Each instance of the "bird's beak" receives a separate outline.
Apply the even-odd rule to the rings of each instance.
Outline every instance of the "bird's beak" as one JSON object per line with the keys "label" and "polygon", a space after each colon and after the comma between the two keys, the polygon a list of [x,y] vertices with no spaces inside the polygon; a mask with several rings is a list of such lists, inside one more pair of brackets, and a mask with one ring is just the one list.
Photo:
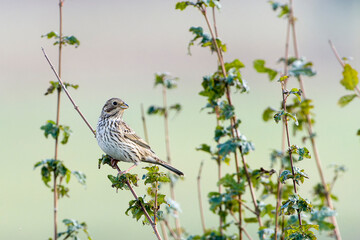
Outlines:
{"label": "bird's beak", "polygon": [[121,107],[123,109],[128,109],[130,107],[124,102]]}

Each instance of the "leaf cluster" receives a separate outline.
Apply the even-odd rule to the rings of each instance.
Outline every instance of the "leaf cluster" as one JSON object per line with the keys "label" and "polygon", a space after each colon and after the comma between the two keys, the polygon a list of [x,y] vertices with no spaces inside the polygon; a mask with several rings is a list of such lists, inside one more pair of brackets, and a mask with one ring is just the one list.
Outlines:
{"label": "leaf cluster", "polygon": [[300,169],[300,168],[294,166],[293,171],[294,169],[294,174],[292,174],[292,172],[288,170],[284,170],[281,174],[280,177],[280,181],[284,184],[286,180],[291,179],[293,179],[299,186],[300,184],[299,182],[303,183],[306,177],[308,180],[308,176],[304,171],[304,169]]}
{"label": "leaf cluster", "polygon": [[61,43],[62,45],[67,46],[65,45],[70,45],[75,46],[75,48],[79,47],[80,43],[80,42],[76,37],[72,35],[73,36],[62,36],[60,40],[60,36],[57,32],[53,31],[52,31],[46,34],[41,36],[42,37],[47,37],[45,38],[50,39],[54,38],[56,40],[53,45],[57,45]]}
{"label": "leaf cluster", "polygon": [[288,200],[282,202],[282,205],[280,209],[280,215],[292,215],[297,214],[297,212],[301,213],[302,212],[308,212],[310,213],[313,207],[312,206],[308,200],[303,199],[300,195],[296,194],[291,196],[290,196]]}
{"label": "leaf cluster", "polygon": [[285,239],[288,240],[315,240],[317,239],[314,233],[309,229],[313,228],[317,230],[319,230],[319,226],[318,225],[310,224],[303,224],[305,225],[297,226],[290,226],[285,229]]}
{"label": "leaf cluster", "polygon": [[[69,196],[68,194],[69,190],[66,186],[61,184],[64,179],[65,179],[65,183],[68,184],[72,175],[74,175],[77,179],[80,184],[85,185],[86,185],[86,175],[83,173],[79,171],[71,171],[64,165],[62,161],[58,160],[51,159],[48,159],[37,162],[34,166],[34,169],[41,167],[41,172],[42,180],[47,187],[50,187],[49,183],[51,180],[53,174],[56,178],[59,177],[59,184],[57,185],[58,197],[58,198],[66,196],[70,197]],[[51,190],[54,191],[54,189]]]}
{"label": "leaf cluster", "polygon": [[59,238],[63,236],[64,238],[62,239],[67,239],[80,240],[80,238],[78,236],[81,230],[82,231],[85,233],[85,234],[88,240],[89,240],[93,239],[89,236],[87,224],[84,222],[80,223],[76,220],[72,219],[64,219],[63,222],[67,227],[67,230],[63,232],[59,232],[57,235],[58,239]]}
{"label": "leaf cluster", "polygon": [[238,195],[245,193],[245,182],[243,181],[238,182],[235,178],[238,174],[227,174],[219,180],[217,184],[219,186],[223,186],[225,193],[214,192],[210,192],[208,195],[210,207],[211,211],[217,214],[222,218],[225,223],[226,221],[226,217],[230,213],[238,211],[239,207],[239,202]]}
{"label": "leaf cluster", "polygon": [[[63,90],[62,89],[62,88],[58,81],[54,82],[56,81],[50,81],[50,85],[44,95],[48,95],[53,93],[55,89],[59,91]],[[69,83],[65,82],[64,81],[64,85],[66,88],[71,87],[74,89],[78,89],[79,85]]]}
{"label": "leaf cluster", "polygon": [[300,161],[304,159],[305,158],[306,158],[310,159],[311,157],[309,150],[305,147],[301,148],[295,145],[293,145],[287,150],[293,154],[298,154],[299,156],[298,160]]}
{"label": "leaf cluster", "polygon": [[235,235],[227,235],[216,230],[208,230],[202,235],[192,235],[187,238],[187,240],[233,240],[238,239],[238,236],[234,234]]}
{"label": "leaf cluster", "polygon": [[50,134],[54,139],[56,139],[60,136],[59,135],[61,131],[63,133],[63,137],[61,141],[61,144],[66,144],[72,132],[70,129],[70,127],[65,125],[55,125],[57,124],[53,121],[52,120],[48,120],[45,125],[41,126],[40,129],[43,130],[44,130],[44,134],[47,139]]}
{"label": "leaf cluster", "polygon": [[193,46],[196,41],[199,40],[199,45],[202,47],[209,47],[211,51],[211,52],[215,52],[217,50],[217,46],[221,52],[226,52],[227,48],[226,49],[226,44],[223,44],[221,40],[218,38],[217,38],[214,40],[209,33],[206,33],[204,32],[202,27],[192,27],[188,30],[195,35],[193,39],[189,42],[188,47],[188,54],[191,55],[191,51],[190,50],[191,46]]}

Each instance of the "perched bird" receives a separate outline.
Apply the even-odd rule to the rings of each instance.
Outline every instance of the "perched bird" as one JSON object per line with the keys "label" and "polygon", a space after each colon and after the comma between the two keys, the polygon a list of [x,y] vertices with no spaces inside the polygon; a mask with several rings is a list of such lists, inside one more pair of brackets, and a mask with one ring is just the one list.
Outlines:
{"label": "perched bird", "polygon": [[98,121],[96,133],[96,138],[99,146],[104,152],[115,160],[119,161],[130,162],[135,164],[121,174],[126,173],[136,166],[141,162],[151,163],[160,165],[166,168],[180,176],[184,174],[166,162],[162,161],[151,149],[149,145],[134,132],[123,120],[124,110],[129,107],[125,102],[118,98],[111,98],[105,103]]}

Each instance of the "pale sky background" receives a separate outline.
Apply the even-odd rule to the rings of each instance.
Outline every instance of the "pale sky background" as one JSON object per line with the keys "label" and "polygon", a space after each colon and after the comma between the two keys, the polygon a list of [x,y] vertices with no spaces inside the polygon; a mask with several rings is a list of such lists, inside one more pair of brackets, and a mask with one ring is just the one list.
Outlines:
{"label": "pale sky background", "polygon": [[[185,180],[178,183],[176,189],[177,199],[183,211],[180,218],[184,228],[191,234],[201,234],[201,229],[195,183],[200,161],[205,160],[203,175],[203,199],[207,209],[206,194],[216,188],[216,165],[206,155],[194,150],[202,143],[211,142],[214,124],[213,117],[200,110],[205,104],[205,99],[198,95],[202,76],[212,73],[216,67],[216,56],[197,46],[192,47],[192,56],[187,55],[187,45],[192,36],[187,30],[192,26],[206,26],[200,13],[191,8],[183,12],[174,10],[176,1],[122,1],[66,0],[64,6],[64,35],[76,35],[81,42],[80,48],[66,47],[63,53],[63,80],[81,85],[77,91],[70,91],[77,103],[94,128],[103,105],[110,97],[120,97],[131,106],[125,113],[125,119],[139,135],[144,136],[140,115],[140,103],[146,107],[162,103],[161,90],[153,88],[155,72],[169,72],[180,78],[179,87],[169,93],[169,103],[181,103],[184,111],[170,118],[171,147],[174,165],[186,174]],[[46,239],[52,235],[52,193],[41,181],[39,170],[33,170],[34,163],[53,156],[53,140],[44,138],[39,128],[48,120],[55,118],[55,96],[44,96],[48,82],[55,79],[40,50],[43,46],[53,62],[57,64],[57,48],[52,46],[52,41],[40,37],[51,31],[58,31],[58,4],[56,0],[24,0],[10,1],[0,0],[0,83],[1,131],[0,144],[2,171],[0,177],[0,239]],[[313,62],[318,75],[305,81],[308,98],[314,99],[316,118],[315,132],[318,136],[318,144],[327,179],[331,179],[332,171],[326,167],[332,163],[345,164],[349,170],[338,182],[334,190],[340,201],[335,204],[339,213],[338,219],[344,239],[355,239],[360,233],[357,223],[360,212],[357,206],[359,173],[360,138],[354,135],[360,127],[360,102],[358,98],[346,108],[339,108],[337,100],[347,93],[339,83],[342,70],[329,47],[328,39],[333,41],[341,55],[355,58],[351,63],[355,68],[360,69],[360,14],[360,2],[355,0],[304,0],[295,2],[295,11],[300,54]],[[270,67],[281,69],[275,62],[283,55],[286,25],[284,19],[278,19],[266,1],[232,1],[222,1],[223,8],[217,16],[219,36],[227,45],[226,62],[238,57],[246,66],[241,75],[249,82],[251,93],[243,95],[234,94],[237,115],[243,121],[239,130],[255,143],[256,150],[247,158],[251,167],[270,167],[269,152],[280,147],[281,126],[274,123],[264,123],[261,118],[263,110],[269,106],[278,107],[281,96],[278,83],[269,83],[266,76],[255,73],[251,63],[258,58],[265,59]],[[91,236],[95,239],[153,239],[151,227],[145,226],[124,214],[131,196],[130,192],[120,191],[116,194],[106,176],[115,172],[107,167],[97,170],[98,159],[102,153],[95,140],[67,99],[63,95],[61,122],[72,127],[74,133],[66,146],[60,146],[59,156],[70,169],[83,171],[87,175],[88,183],[85,189],[72,179],[70,185],[70,198],[61,199],[59,205],[59,219],[72,218],[87,222]],[[151,146],[160,157],[165,158],[163,120],[156,116],[147,118]],[[314,160],[306,160],[298,164],[309,173],[310,179],[299,189],[302,195],[311,197],[311,186],[319,180]],[[206,210],[206,227],[216,227],[217,217]],[[256,225],[250,225],[250,232],[256,239]],[[139,166],[135,171],[141,176],[145,172]],[[302,145],[300,139],[293,138],[294,144]],[[234,170],[232,165],[224,168],[224,172]],[[135,190],[143,195],[144,185]],[[60,232],[65,228],[59,223]],[[122,163],[123,169],[129,165]],[[329,239],[322,235],[319,239]]]}

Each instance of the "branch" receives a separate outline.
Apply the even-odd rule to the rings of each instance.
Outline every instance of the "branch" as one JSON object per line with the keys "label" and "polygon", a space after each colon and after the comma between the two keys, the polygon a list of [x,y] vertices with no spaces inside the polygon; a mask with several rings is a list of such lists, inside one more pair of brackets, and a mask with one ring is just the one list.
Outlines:
{"label": "branch", "polygon": [[[153,229],[155,234],[159,240],[161,240],[161,237],[158,231],[155,223],[151,218],[147,211],[141,202],[139,201],[140,206],[142,209],[146,217],[150,223]],[[128,180],[126,180],[126,184],[130,190],[135,199],[138,201],[138,197]],[[122,174],[122,172],[119,167],[115,163],[115,167],[119,174]],[[155,217],[154,218],[155,220]]]}
{"label": "branch", "polygon": [[[50,66],[57,78],[61,86],[67,95],[69,99],[73,105],[75,109],[79,114],[87,125],[94,135],[96,134],[94,129],[91,126],[79,109],[79,107],[77,106],[64,85],[62,81],[57,73],[48,57],[43,48],[42,49],[44,55]],[[150,223],[153,228],[155,234],[159,240],[161,240],[160,234],[159,233],[154,222],[153,222],[151,218],[144,207],[141,202],[139,202],[142,209],[146,217]],[[138,200],[138,197],[128,180],[127,179],[126,183],[135,199]],[[122,173],[120,169],[116,164],[115,167],[119,173]]]}
{"label": "branch", "polygon": [[[252,240],[251,236],[249,234],[246,230],[245,228],[241,227],[242,230],[245,234],[249,240]],[[235,215],[231,210],[230,213],[237,223],[239,224],[239,222]]]}
{"label": "branch", "polygon": [[[320,177],[323,186],[325,190],[325,194],[327,202],[327,206],[331,209],[334,209],[333,206],[331,198],[329,193],[328,190],[327,184],[323,173],[322,166],[318,150],[315,139],[316,138],[310,137],[313,136],[313,132],[310,113],[306,115],[307,123],[307,129],[311,140],[312,146],[314,152],[315,160]],[[297,43],[296,32],[294,20],[294,13],[293,9],[292,0],[289,0],[290,5],[290,9],[289,14],[292,15],[288,17],[292,19],[290,22],[292,28],[293,34],[293,40],[295,51],[295,57],[299,59],[299,53]],[[331,216],[330,218],[334,227],[334,234],[337,240],[342,240],[340,230],[338,226],[336,217],[335,216]],[[306,98],[306,94],[303,82],[301,76],[299,76],[299,80],[300,86],[303,92],[303,96],[305,100]]]}
{"label": "branch", "polygon": [[164,222],[166,227],[167,227],[170,232],[170,233],[174,239],[179,239],[178,235],[175,233],[169,225],[168,221],[165,219],[162,221]]}
{"label": "branch", "polygon": [[96,133],[94,129],[91,126],[79,109],[79,108],[75,103],[68,91],[55,69],[53,65],[49,59],[44,49],[42,48],[41,48],[44,55],[54,73],[58,80],[62,88],[65,92],[69,99],[73,105],[75,109],[79,114],[89,128],[95,136]]}
{"label": "branch", "polygon": [[198,196],[200,212],[201,222],[204,234],[206,232],[205,221],[203,210],[201,194],[201,186],[200,182],[201,178],[201,174],[204,161],[202,161],[200,165],[199,171],[197,179],[197,184]]}

